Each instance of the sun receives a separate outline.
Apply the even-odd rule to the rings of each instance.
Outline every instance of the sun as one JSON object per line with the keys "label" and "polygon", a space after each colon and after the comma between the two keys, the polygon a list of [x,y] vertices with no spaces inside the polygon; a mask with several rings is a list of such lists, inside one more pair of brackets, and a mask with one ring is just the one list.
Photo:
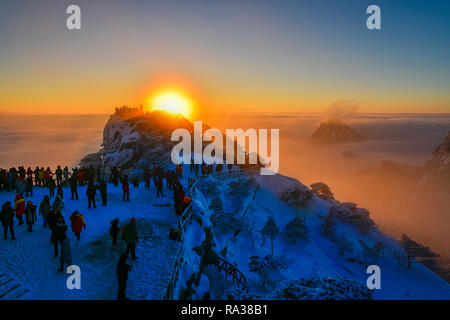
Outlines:
{"label": "sun", "polygon": [[165,111],[166,112],[177,115],[181,115],[187,118],[190,118],[192,111],[192,101],[179,91],[173,90],[168,90],[157,93],[150,98],[150,108],[152,111],[157,110]]}

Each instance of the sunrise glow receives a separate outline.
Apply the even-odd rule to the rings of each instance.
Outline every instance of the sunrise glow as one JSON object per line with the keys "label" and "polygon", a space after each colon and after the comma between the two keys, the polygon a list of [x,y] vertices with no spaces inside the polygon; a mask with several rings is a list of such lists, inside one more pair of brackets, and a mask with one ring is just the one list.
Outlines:
{"label": "sunrise glow", "polygon": [[158,93],[154,95],[150,98],[150,111],[159,110],[164,111],[173,114],[177,115],[181,115],[187,118],[191,117],[193,105],[192,101],[188,98],[182,93],[178,91],[174,90],[167,90]]}

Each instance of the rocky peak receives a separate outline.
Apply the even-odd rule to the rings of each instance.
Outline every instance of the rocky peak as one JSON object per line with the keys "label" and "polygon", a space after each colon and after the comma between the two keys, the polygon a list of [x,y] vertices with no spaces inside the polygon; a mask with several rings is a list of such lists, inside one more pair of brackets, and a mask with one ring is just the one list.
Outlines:
{"label": "rocky peak", "polygon": [[96,153],[90,154],[84,157],[80,163],[82,167],[103,165],[108,171],[113,165],[127,172],[141,166],[152,165],[156,165],[169,158],[173,143],[170,139],[171,132],[178,128],[182,128],[192,130],[192,124],[184,117],[172,115],[162,111],[156,111],[144,113],[137,111],[132,108],[121,108],[116,110],[115,114],[111,115],[103,131],[103,139],[102,148]]}
{"label": "rocky peak", "polygon": [[442,144],[440,145],[432,152],[431,159],[427,162],[426,167],[431,170],[437,172],[450,172],[450,131],[449,131],[446,138]]}
{"label": "rocky peak", "polygon": [[339,120],[332,119],[321,123],[320,125],[312,135],[311,138],[315,143],[320,144],[330,144],[348,142],[353,142],[365,140],[364,139],[363,135],[358,132],[350,126]]}

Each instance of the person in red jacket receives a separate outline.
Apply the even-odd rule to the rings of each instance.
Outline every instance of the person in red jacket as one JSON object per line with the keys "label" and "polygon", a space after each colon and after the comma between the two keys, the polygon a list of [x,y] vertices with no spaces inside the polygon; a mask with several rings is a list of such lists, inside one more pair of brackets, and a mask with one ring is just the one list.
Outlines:
{"label": "person in red jacket", "polygon": [[50,178],[52,174],[52,173],[49,167],[44,171],[44,182],[45,186],[48,186]]}
{"label": "person in red jacket", "polygon": [[78,175],[77,177],[79,186],[83,186],[84,184],[84,171],[83,173],[84,169],[82,168],[80,168],[79,172],[78,170]]}
{"label": "person in red jacket", "polygon": [[16,213],[16,217],[17,217],[19,221],[19,225],[25,224],[24,223],[23,218],[22,216],[25,210],[25,200],[22,193],[18,193],[15,198],[15,202],[14,209]]}
{"label": "person in red jacket", "polygon": [[125,174],[123,181],[122,179],[123,196],[123,200],[125,201],[129,201],[129,187],[128,178]]}
{"label": "person in red jacket", "polygon": [[86,224],[83,215],[77,211],[75,211],[71,216],[70,218],[72,230],[74,233],[78,241],[79,239],[80,241],[80,235],[84,226],[84,229],[86,229]]}

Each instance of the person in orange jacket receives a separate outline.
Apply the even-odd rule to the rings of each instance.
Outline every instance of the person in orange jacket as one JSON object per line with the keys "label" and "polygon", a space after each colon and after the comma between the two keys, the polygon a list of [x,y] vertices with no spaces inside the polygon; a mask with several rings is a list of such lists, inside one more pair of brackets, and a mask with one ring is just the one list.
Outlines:
{"label": "person in orange jacket", "polygon": [[187,196],[184,196],[182,206],[182,212],[189,206],[192,200],[191,197]]}
{"label": "person in orange jacket", "polygon": [[80,241],[80,235],[84,226],[84,229],[86,229],[86,224],[83,215],[77,211],[75,211],[71,216],[70,218],[72,230],[74,233],[78,241],[79,239]]}
{"label": "person in orange jacket", "polygon": [[24,223],[23,218],[22,216],[25,210],[25,200],[22,193],[20,193],[16,195],[15,200],[14,211],[15,209],[16,217],[17,217],[19,221],[19,225],[25,224]]}

